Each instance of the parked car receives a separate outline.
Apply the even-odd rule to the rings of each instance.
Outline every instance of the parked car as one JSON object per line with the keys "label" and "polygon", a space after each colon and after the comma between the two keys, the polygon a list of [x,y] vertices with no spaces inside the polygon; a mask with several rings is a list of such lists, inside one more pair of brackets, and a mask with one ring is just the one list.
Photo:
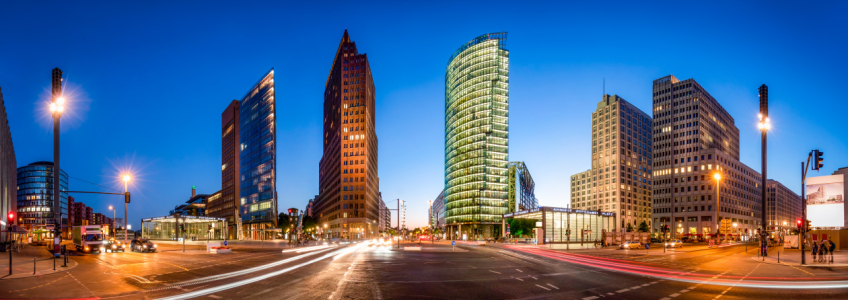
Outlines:
{"label": "parked car", "polygon": [[660,243],[660,240],[656,238],[651,238],[650,241],[650,243]]}
{"label": "parked car", "polygon": [[623,249],[639,249],[641,248],[641,244],[637,242],[625,242],[621,244],[620,248]]}
{"label": "parked car", "polygon": [[665,243],[665,247],[670,248],[674,248],[681,247],[683,246],[683,242],[680,240],[670,240]]}
{"label": "parked car", "polygon": [[147,239],[133,239],[130,244],[131,250],[131,251],[148,252],[155,252],[156,250],[156,245]]}

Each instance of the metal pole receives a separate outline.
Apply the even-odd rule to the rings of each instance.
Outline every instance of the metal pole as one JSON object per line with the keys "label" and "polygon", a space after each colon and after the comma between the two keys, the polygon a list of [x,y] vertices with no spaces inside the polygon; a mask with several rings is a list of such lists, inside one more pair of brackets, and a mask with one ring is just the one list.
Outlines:
{"label": "metal pole", "polygon": [[766,228],[767,224],[766,217],[767,195],[766,182],[767,184],[767,152],[768,110],[768,87],[764,84],[759,87],[760,108],[761,120],[763,125],[761,129],[761,150],[762,154],[761,158],[762,162],[762,185],[761,189],[762,193],[761,223],[761,245],[763,256],[767,256],[767,241],[768,233]]}
{"label": "metal pole", "polygon": [[717,226],[716,236],[715,236],[717,241],[720,237],[721,229],[720,208],[720,179],[716,179],[716,191],[717,201],[716,199],[717,207],[716,213],[718,228]]}
{"label": "metal pole", "polygon": [[[53,113],[54,123],[54,148],[53,191],[53,210],[55,222],[59,228],[55,228],[61,231],[61,217],[62,213],[61,208],[61,183],[60,176],[61,172],[60,163],[60,122],[61,112],[57,110]],[[62,97],[62,83],[62,71],[58,68],[54,68],[52,72],[52,99],[54,104],[58,106],[57,101],[58,98]],[[54,245],[53,250],[56,247],[54,238]]]}
{"label": "metal pole", "polygon": [[397,213],[398,211],[397,218],[398,233],[397,242],[397,249],[400,249],[399,244],[400,240],[399,236],[400,230],[400,201],[402,201],[398,199],[397,202]]}
{"label": "metal pole", "polygon": [[802,212],[802,225],[799,238],[800,245],[801,251],[801,264],[806,264],[805,253],[805,247],[806,227],[806,209],[807,207],[805,198],[805,180],[807,168],[809,164],[810,156],[812,156],[808,154],[808,158],[806,166],[802,160],[802,186],[801,190]]}
{"label": "metal pole", "polygon": [[[10,244],[10,248],[6,250],[9,251],[9,275],[12,275],[12,252],[13,252],[11,248],[12,247],[14,246],[15,240],[11,240],[9,246]],[[9,227],[9,232],[8,234],[10,238],[12,232],[11,229],[11,224]]]}
{"label": "metal pole", "polygon": [[[127,226],[128,222],[127,213],[127,203],[125,198],[124,204],[125,208],[124,213],[124,219],[125,227],[124,225],[125,230],[124,241],[125,247],[128,242],[127,241]],[[127,181],[124,181],[125,185],[125,195],[129,194],[128,193],[127,185]]]}

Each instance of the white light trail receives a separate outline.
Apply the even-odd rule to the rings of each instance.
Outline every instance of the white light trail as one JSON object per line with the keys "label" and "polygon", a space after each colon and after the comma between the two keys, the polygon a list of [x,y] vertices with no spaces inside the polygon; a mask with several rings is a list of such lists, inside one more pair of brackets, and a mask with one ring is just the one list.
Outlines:
{"label": "white light trail", "polygon": [[[159,300],[175,300],[188,299],[203,296],[252,283],[280,275],[307,265],[332,257],[347,254],[363,246],[362,244],[345,248],[334,251],[312,260],[293,266],[266,274],[239,281],[210,288],[187,293],[158,299]],[[301,255],[304,256],[319,253],[317,252]]]}
{"label": "white light trail", "polygon": [[258,266],[256,267],[238,271],[196,279],[191,280],[175,284],[175,286],[196,284],[238,276],[247,274],[277,266],[297,260],[306,257],[320,253],[330,249],[326,249],[324,250],[300,255],[286,259],[264,265]]}

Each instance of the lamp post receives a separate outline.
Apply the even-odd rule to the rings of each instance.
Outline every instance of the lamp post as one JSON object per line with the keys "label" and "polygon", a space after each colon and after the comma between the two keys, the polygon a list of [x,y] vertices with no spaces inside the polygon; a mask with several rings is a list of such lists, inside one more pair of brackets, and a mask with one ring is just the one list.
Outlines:
{"label": "lamp post", "polygon": [[[128,191],[128,183],[131,179],[131,176],[126,174],[122,176],[122,181],[123,179],[125,189],[124,191],[125,195],[124,220],[125,224],[128,224],[127,213],[127,206],[130,200],[130,195]],[[127,244],[127,240],[126,229],[125,231],[124,240],[125,244]]]}
{"label": "lamp post", "polygon": [[768,87],[764,84],[759,87],[760,109],[758,126],[761,132],[761,153],[762,165],[761,192],[762,196],[761,219],[761,230],[760,234],[761,238],[761,251],[763,256],[767,256],[767,241],[766,241],[768,234],[766,227],[766,216],[767,194],[766,184],[767,180],[767,133],[770,128],[770,122],[768,112]]}
{"label": "lamp post", "polygon": [[[60,176],[61,172],[60,163],[60,118],[64,108],[64,104],[65,100],[62,94],[62,76],[63,72],[58,68],[52,69],[52,100],[50,107],[54,121],[54,157],[53,180],[53,201],[52,210],[55,223],[58,228],[54,228],[54,231],[60,231],[62,221],[61,217],[62,213],[61,208],[61,181]],[[57,248],[56,242],[54,237],[54,249]]]}
{"label": "lamp post", "polygon": [[[113,211],[113,224],[112,228],[115,233],[117,232],[114,227],[114,222],[116,214],[116,210],[114,209],[112,205],[108,206],[109,210]],[[114,233],[113,236],[114,237],[115,237]]]}
{"label": "lamp post", "polygon": [[721,174],[717,172],[714,174],[714,178],[716,183],[716,214],[717,224],[716,239],[718,239],[721,233],[721,229],[720,208],[720,186]]}

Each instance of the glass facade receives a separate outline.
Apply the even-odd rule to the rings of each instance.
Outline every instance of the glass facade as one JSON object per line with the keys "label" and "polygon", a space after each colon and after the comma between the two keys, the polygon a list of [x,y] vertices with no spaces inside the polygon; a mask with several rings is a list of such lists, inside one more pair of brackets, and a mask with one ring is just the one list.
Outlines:
{"label": "glass facade", "polygon": [[[18,224],[30,230],[40,225],[53,224],[54,215],[53,210],[54,197],[53,196],[54,187],[53,182],[53,162],[36,162],[17,169],[17,210]],[[68,221],[68,197],[67,193],[62,193],[60,199],[60,203],[62,218],[62,224],[67,225]],[[63,192],[68,190],[68,174],[61,170],[60,178],[61,178],[60,188]]]}
{"label": "glass facade", "polygon": [[543,224],[537,228],[543,229],[542,233],[545,237],[544,243],[562,243],[591,242],[596,239],[601,240],[604,232],[611,232],[615,230],[615,214],[611,212],[599,212],[595,210],[584,210],[568,208],[550,207],[540,207],[535,209],[525,210],[504,215],[507,219],[511,218],[522,219],[531,219]]}
{"label": "glass facade", "polygon": [[276,144],[276,132],[274,78],[273,68],[253,87],[249,91],[240,102],[239,120],[240,162],[240,214],[243,225],[244,237],[250,239],[260,239],[259,230],[273,228],[276,221]]}
{"label": "glass facade", "polygon": [[[508,117],[509,51],[505,48],[506,32],[482,35],[461,46],[451,57],[447,65],[445,81],[445,221],[449,226],[467,224],[500,224],[502,214],[508,213]],[[488,226],[477,233],[486,236],[495,236],[495,226]],[[477,227],[468,226],[460,229],[469,229]]]}
{"label": "glass facade", "polygon": [[176,240],[178,224],[184,225],[184,234],[188,239],[207,240],[205,239],[218,240],[227,239],[228,235],[228,230],[226,218],[218,218],[198,216],[181,216],[178,220],[171,216],[161,217],[142,219],[141,234],[142,238],[158,240]]}

